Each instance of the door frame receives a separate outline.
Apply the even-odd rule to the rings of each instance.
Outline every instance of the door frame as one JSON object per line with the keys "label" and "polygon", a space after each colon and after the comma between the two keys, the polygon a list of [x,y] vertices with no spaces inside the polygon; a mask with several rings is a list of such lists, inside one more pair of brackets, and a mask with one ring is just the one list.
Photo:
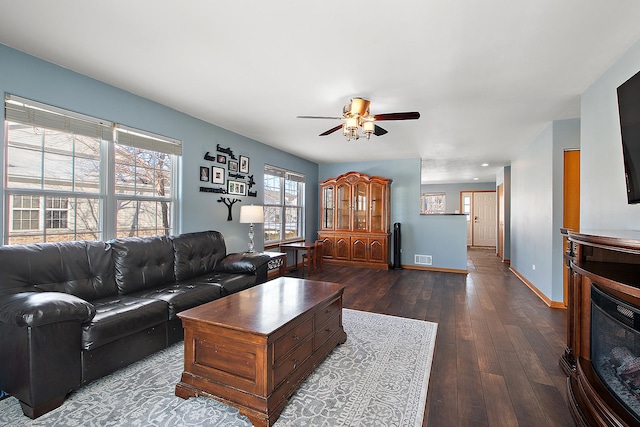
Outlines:
{"label": "door frame", "polygon": [[498,206],[497,215],[497,232],[496,251],[497,255],[500,259],[504,261],[504,215],[504,184],[499,184],[497,187],[497,202]]}

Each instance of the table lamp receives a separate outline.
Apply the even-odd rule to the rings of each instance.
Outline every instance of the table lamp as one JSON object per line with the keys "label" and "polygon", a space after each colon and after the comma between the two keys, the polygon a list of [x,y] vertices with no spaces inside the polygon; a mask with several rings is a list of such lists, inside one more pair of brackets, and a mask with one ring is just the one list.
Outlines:
{"label": "table lamp", "polygon": [[264,215],[263,206],[257,205],[251,205],[247,206],[240,206],[240,214],[239,223],[249,223],[250,225],[249,234],[248,232],[249,241],[248,245],[250,253],[254,252],[254,232],[253,223],[264,223]]}

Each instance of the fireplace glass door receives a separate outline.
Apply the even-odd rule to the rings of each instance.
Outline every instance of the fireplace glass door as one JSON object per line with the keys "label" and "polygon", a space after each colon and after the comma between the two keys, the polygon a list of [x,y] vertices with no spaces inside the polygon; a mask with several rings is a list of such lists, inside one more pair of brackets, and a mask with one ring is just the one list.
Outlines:
{"label": "fireplace glass door", "polygon": [[591,360],[595,371],[601,380],[621,404],[640,422],[640,309],[609,295],[592,285],[591,290]]}

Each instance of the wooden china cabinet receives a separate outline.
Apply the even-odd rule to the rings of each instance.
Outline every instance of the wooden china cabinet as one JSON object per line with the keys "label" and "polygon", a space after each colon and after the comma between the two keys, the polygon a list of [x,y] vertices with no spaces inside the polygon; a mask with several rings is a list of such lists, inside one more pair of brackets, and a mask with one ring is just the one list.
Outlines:
{"label": "wooden china cabinet", "polygon": [[321,222],[318,237],[323,243],[325,261],[329,263],[385,269],[389,269],[390,213],[390,189],[391,179],[368,175],[357,172],[348,172],[337,177],[324,180],[320,184],[321,210],[320,214]]}

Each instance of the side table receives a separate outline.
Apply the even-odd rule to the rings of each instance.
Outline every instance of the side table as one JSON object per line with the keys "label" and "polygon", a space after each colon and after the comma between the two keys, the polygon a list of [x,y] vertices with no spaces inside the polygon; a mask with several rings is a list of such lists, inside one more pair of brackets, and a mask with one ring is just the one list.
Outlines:
{"label": "side table", "polygon": [[268,278],[271,279],[278,277],[282,277],[285,275],[287,266],[286,265],[286,253],[278,252],[271,252],[267,251],[265,252],[260,252],[261,255],[267,255],[271,257],[271,259],[268,263]]}

